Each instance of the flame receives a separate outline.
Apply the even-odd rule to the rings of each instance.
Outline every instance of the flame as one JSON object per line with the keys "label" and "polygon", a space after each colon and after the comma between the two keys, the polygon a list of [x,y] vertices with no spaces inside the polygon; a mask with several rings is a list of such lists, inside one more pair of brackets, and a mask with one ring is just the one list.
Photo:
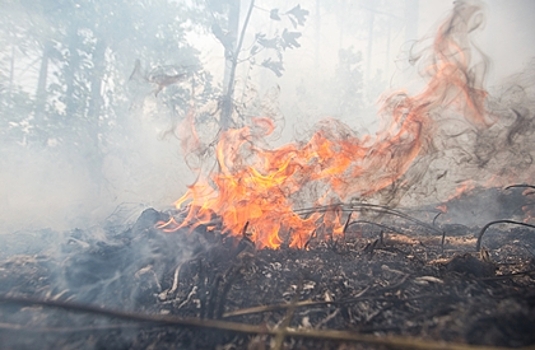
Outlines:
{"label": "flame", "polygon": [[448,212],[448,208],[446,204],[443,204],[436,206],[436,209],[443,214],[447,213]]}
{"label": "flame", "polygon": [[[474,128],[485,128],[491,125],[484,108],[486,93],[474,76],[468,46],[467,34],[477,26],[478,7],[458,2],[451,17],[440,27],[434,41],[432,63],[427,67],[428,85],[418,94],[410,97],[406,92],[398,91],[383,99],[379,114],[387,119],[386,127],[375,135],[355,136],[344,124],[332,119],[324,122],[307,143],[291,143],[275,149],[260,146],[276,127],[270,118],[254,118],[248,126],[221,132],[215,149],[218,169],[205,178],[200,177],[175,204],[177,208],[186,207],[188,215],[179,223],[173,219],[166,223],[160,223],[159,227],[168,231],[210,223],[214,216],[221,218],[223,231],[238,236],[247,226],[250,237],[260,247],[277,248],[286,241],[293,247],[303,248],[312,236],[340,236],[343,232],[343,213],[335,207],[325,213],[315,212],[305,218],[295,213],[295,206],[301,202],[300,196],[307,188],[319,193],[314,204],[319,205],[339,202],[351,197],[367,198],[389,188],[405,174],[418,158],[430,152],[430,144],[437,126],[433,116],[445,108],[455,108]],[[188,114],[183,128],[192,132],[183,145],[185,151],[198,146],[193,117]]]}
{"label": "flame", "polygon": [[469,192],[473,190],[476,187],[474,181],[470,180],[468,180],[463,182],[455,189],[455,193],[448,198],[448,201],[459,198],[464,194]]}

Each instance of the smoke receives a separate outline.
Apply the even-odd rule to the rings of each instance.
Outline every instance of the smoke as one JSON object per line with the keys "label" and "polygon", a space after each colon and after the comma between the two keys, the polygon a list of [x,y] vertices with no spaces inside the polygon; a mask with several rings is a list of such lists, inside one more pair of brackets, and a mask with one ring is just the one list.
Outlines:
{"label": "smoke", "polygon": [[2,166],[0,170],[0,194],[3,199],[0,203],[0,219],[3,223],[0,233],[8,233],[18,231],[22,229],[39,229],[48,227],[60,230],[66,229],[79,224],[85,220],[90,219],[100,200],[91,189],[91,181],[79,163],[71,162],[59,155],[44,151],[39,151],[18,147],[14,148],[4,147],[5,154],[2,158]]}
{"label": "smoke", "polygon": [[[267,93],[266,102],[248,109],[258,115],[244,128],[224,134],[215,142],[195,139],[193,132],[203,127],[199,137],[216,135],[216,127],[187,111],[178,131],[180,140],[164,135],[177,122],[175,114],[148,90],[132,98],[132,108],[121,112],[122,124],[114,127],[107,137],[121,141],[105,144],[101,163],[96,162],[91,152],[77,152],[57,146],[52,138],[43,149],[3,143],[0,165],[0,214],[3,255],[40,253],[50,257],[46,264],[50,277],[41,293],[83,302],[130,309],[148,308],[157,297],[161,302],[172,296],[174,277],[183,263],[214,243],[196,231],[167,233],[154,229],[155,224],[169,218],[150,208],[167,209],[196,178],[188,167],[207,167],[207,156],[218,157],[218,166],[207,170],[221,170],[190,187],[182,201],[193,200],[190,215],[182,221],[206,229],[201,223],[213,219],[215,212],[224,217],[224,229],[238,235],[247,226],[260,247],[278,247],[289,235],[291,245],[302,247],[319,225],[326,231],[339,232],[341,218],[332,213],[331,218],[318,212],[305,218],[283,210],[355,200],[392,206],[431,206],[448,201],[460,186],[501,187],[514,183],[534,183],[533,154],[535,147],[535,60],[528,62],[523,69],[487,90],[492,63],[499,69],[504,57],[495,60],[476,42],[478,31],[488,28],[498,14],[476,2],[457,1],[450,17],[440,26],[437,34],[413,46],[411,61],[423,79],[409,90],[388,91],[380,98],[379,125],[377,134],[354,132],[354,124],[364,122],[361,115],[341,120],[330,118],[311,126],[311,118],[303,118],[297,127],[303,140],[275,148],[269,148],[271,136],[279,136],[284,114],[290,131],[295,120],[288,111],[292,109],[287,86],[296,86],[296,76]],[[473,217],[488,220],[502,213],[519,213],[502,209],[511,203],[495,191],[490,195],[449,208],[455,222],[474,223]],[[2,291],[25,293],[26,283],[17,283]],[[188,153],[185,161],[179,153],[181,148]],[[273,108],[280,94],[281,108]],[[95,181],[94,170],[98,169],[100,181]],[[482,208],[486,215],[479,214],[472,208]],[[212,147],[219,143],[220,153],[214,152]],[[350,71],[358,78],[360,73],[356,68]],[[292,72],[291,57],[286,71]],[[269,184],[258,192],[258,186]]]}
{"label": "smoke", "polygon": [[[278,233],[291,231],[290,246],[302,247],[319,222],[320,213],[316,213],[307,219],[299,218],[293,210],[303,206],[328,204],[356,200],[391,206],[412,206],[443,202],[452,196],[460,185],[471,181],[475,187],[503,186],[512,181],[525,182],[531,179],[532,115],[527,96],[517,97],[524,106],[515,106],[510,95],[503,93],[498,98],[487,93],[486,79],[489,71],[489,59],[476,43],[474,36],[483,29],[486,21],[485,9],[480,1],[458,1],[430,40],[424,39],[413,45],[410,61],[419,68],[423,82],[417,92],[397,91],[385,93],[381,99],[379,113],[382,123],[376,135],[358,135],[348,126],[334,119],[318,123],[307,141],[290,143],[277,148],[269,148],[267,138],[275,128],[275,121],[265,118],[252,118],[246,127],[222,132],[214,144],[218,167],[198,180],[176,204],[190,204],[190,212],[182,225],[201,223],[211,219],[214,212],[222,218],[225,231],[238,235],[243,227],[249,227],[258,246],[278,247],[283,242]],[[506,90],[528,93],[528,88],[518,84]],[[342,223],[334,223],[333,231],[338,231]]]}
{"label": "smoke", "polygon": [[[124,219],[132,220],[145,208],[152,206],[164,208],[170,205],[176,198],[176,193],[180,193],[188,182],[192,181],[192,176],[183,164],[179,152],[178,141],[168,138],[162,139],[163,130],[168,126],[168,121],[145,120],[132,113],[129,117],[132,121],[126,138],[122,129],[117,137],[124,141],[108,148],[100,163],[96,163],[89,153],[77,153],[58,146],[39,149],[17,145],[3,145],[0,172],[0,220],[3,224],[0,233],[49,228],[56,230],[65,230],[75,227],[86,228],[101,223],[118,208],[131,211]],[[93,177],[94,171],[100,167],[102,171]],[[113,132],[109,137],[114,138]]]}

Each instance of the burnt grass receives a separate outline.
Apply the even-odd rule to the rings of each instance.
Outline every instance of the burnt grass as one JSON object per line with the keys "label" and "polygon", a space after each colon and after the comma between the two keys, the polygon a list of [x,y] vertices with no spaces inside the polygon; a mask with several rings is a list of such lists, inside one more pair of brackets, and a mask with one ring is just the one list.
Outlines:
{"label": "burnt grass", "polygon": [[[387,345],[351,342],[334,338],[286,336],[278,338],[261,330],[286,328],[319,332],[323,330],[339,330],[379,337],[398,336],[425,341],[510,347],[535,345],[535,231],[526,227],[495,226],[485,233],[482,252],[475,252],[477,228],[445,224],[446,240],[442,248],[440,235],[417,226],[405,226],[402,235],[365,224],[347,232],[345,239],[329,240],[312,240],[306,249],[281,248],[257,250],[248,238],[225,237],[202,226],[193,232],[181,231],[166,233],[154,228],[154,223],[167,216],[149,208],[131,228],[109,227],[97,238],[90,232],[77,230],[61,235],[53,232],[23,233],[1,236],[0,287],[0,344],[3,349],[384,349]],[[123,315],[113,315],[114,311],[159,317],[175,317],[200,320],[200,325],[175,325],[152,321],[135,320]],[[258,332],[242,332],[204,327],[202,321],[213,320],[258,326]],[[85,310],[78,305],[92,305],[98,310]],[[107,314],[101,310],[113,310]]]}

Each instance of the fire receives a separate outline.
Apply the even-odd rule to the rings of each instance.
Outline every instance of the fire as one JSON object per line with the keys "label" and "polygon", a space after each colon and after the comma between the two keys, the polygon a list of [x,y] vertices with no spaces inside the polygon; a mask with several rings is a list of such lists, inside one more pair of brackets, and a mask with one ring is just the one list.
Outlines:
{"label": "fire", "polygon": [[[382,191],[386,191],[407,172],[417,159],[432,151],[430,146],[437,124],[433,116],[446,107],[455,109],[475,128],[485,128],[491,125],[485,112],[484,105],[486,94],[473,74],[467,35],[480,24],[478,7],[458,2],[455,7],[453,14],[439,29],[434,42],[432,63],[427,69],[428,83],[421,93],[411,96],[401,90],[383,99],[379,114],[387,119],[386,126],[375,135],[356,136],[347,127],[336,120],[325,121],[306,143],[293,143],[274,149],[260,146],[276,127],[270,118],[254,118],[248,126],[221,132],[216,147],[218,170],[205,178],[199,178],[175,204],[177,208],[187,205],[187,216],[179,223],[173,220],[159,225],[161,229],[170,230],[210,223],[215,216],[221,218],[223,231],[238,236],[247,226],[251,239],[260,247],[277,248],[286,241],[293,247],[303,248],[312,235],[335,236],[342,234],[344,224],[343,213],[334,209],[325,213],[316,212],[304,218],[294,211],[302,193],[307,190],[319,193],[314,205],[338,203],[352,197],[367,198]],[[198,146],[192,118],[190,114],[185,123],[192,129],[191,136],[182,146],[187,150]]]}
{"label": "fire", "polygon": [[439,212],[443,213],[443,214],[448,212],[448,208],[447,205],[443,204],[436,206],[436,208]]}
{"label": "fire", "polygon": [[459,198],[464,194],[469,192],[473,190],[476,187],[474,182],[472,180],[468,180],[463,182],[456,188],[455,193],[448,198],[448,201],[451,200]]}

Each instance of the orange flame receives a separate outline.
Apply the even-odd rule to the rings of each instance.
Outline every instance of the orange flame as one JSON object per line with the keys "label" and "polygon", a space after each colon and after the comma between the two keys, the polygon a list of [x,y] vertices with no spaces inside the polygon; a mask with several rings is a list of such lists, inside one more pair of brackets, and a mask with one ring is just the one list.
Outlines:
{"label": "orange flame", "polygon": [[476,187],[474,182],[470,180],[468,180],[463,182],[455,189],[455,193],[448,198],[448,201],[459,198],[464,194],[469,192],[473,190]]}
{"label": "orange flame", "polygon": [[[490,125],[483,106],[486,94],[473,75],[466,35],[473,29],[472,18],[477,15],[477,8],[458,2],[452,16],[441,26],[435,39],[433,62],[428,68],[429,82],[421,93],[413,96],[398,92],[384,99],[381,114],[389,117],[389,124],[375,136],[358,137],[347,131],[347,127],[334,120],[330,120],[314,133],[306,144],[292,143],[276,149],[268,149],[257,146],[261,140],[272,133],[275,127],[272,120],[265,118],[254,118],[250,125],[239,129],[232,129],[221,133],[216,148],[216,157],[220,169],[205,179],[199,178],[175,204],[177,208],[189,204],[187,216],[179,223],[173,220],[159,226],[170,231],[187,226],[195,226],[208,223],[216,216],[222,220],[223,230],[238,236],[247,224],[251,239],[260,247],[278,248],[287,238],[291,247],[303,247],[313,234],[334,236],[342,234],[343,226],[342,213],[334,210],[324,214],[316,212],[307,217],[301,217],[294,210],[300,194],[307,187],[321,193],[315,204],[335,202],[355,196],[365,198],[386,189],[403,176],[418,157],[424,156],[430,149],[429,144],[436,126],[432,113],[446,106],[456,108],[474,127],[483,128]],[[185,150],[196,146],[196,136],[184,143]],[[192,118],[186,121],[193,127]]]}

